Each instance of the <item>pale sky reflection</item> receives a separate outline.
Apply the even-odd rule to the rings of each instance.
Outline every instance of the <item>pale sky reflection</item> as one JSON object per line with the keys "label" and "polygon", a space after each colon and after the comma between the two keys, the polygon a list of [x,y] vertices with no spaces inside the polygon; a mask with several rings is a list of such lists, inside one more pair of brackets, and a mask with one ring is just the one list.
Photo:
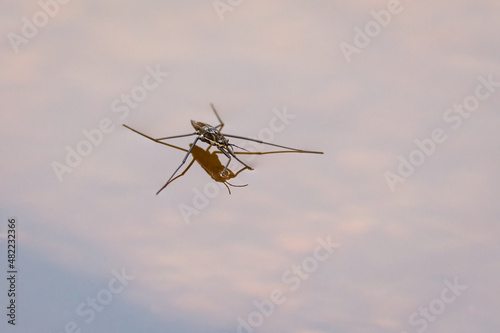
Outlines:
{"label": "pale sky reflection", "polygon": [[[3,45],[0,49],[2,115],[0,135],[2,139],[0,253],[6,249],[7,219],[14,215],[18,220],[17,239],[19,272],[16,328],[1,320],[1,332],[62,332],[71,321],[83,332],[166,332],[236,332],[243,321],[257,332],[416,332],[425,326],[429,332],[499,331],[498,302],[496,295],[499,274],[498,171],[499,92],[494,84],[490,95],[462,119],[460,128],[452,130],[443,115],[449,109],[473,96],[480,76],[500,83],[500,47],[493,32],[499,29],[500,4],[492,0],[453,2],[400,1],[401,11],[347,61],[340,43],[355,44],[356,32],[389,8],[390,1],[362,0],[347,3],[259,0],[234,2],[221,21],[213,2],[170,1],[124,2],[72,1],[62,5],[28,41],[13,47],[10,33],[23,34],[23,20],[44,19],[40,3],[29,1],[5,2],[1,7]],[[192,132],[191,119],[215,124],[210,104],[215,104],[225,124],[224,132],[254,138],[265,132],[273,143],[321,152],[325,154],[237,154],[255,170],[244,170],[228,181],[247,187],[230,187],[231,194],[215,178],[228,159],[201,143],[179,174],[194,161],[187,172],[156,196],[156,192],[180,164],[194,138],[178,138],[168,148],[131,132],[123,123],[153,138]],[[401,160],[419,155],[416,141],[430,138],[435,127],[446,131],[447,139],[421,161],[392,191],[383,174],[397,171]],[[112,296],[89,323],[75,310],[91,298],[104,300]],[[87,153],[58,178],[52,163],[67,164],[68,149]],[[467,288],[448,303],[441,299],[447,283],[456,279]],[[341,245],[325,258],[317,249],[319,240],[328,238]],[[119,293],[111,281],[122,268],[133,278]],[[278,289],[287,300],[275,303],[270,316],[258,308],[276,295]],[[7,279],[0,283],[0,303],[7,304]],[[165,75],[153,82],[145,77],[158,67]],[[229,167],[235,176],[243,165],[233,160]],[[432,322],[419,312],[421,308],[431,310]],[[95,130],[104,126],[110,129],[101,136]],[[4,255],[0,267],[7,272]],[[190,207],[189,219],[182,211]]]}

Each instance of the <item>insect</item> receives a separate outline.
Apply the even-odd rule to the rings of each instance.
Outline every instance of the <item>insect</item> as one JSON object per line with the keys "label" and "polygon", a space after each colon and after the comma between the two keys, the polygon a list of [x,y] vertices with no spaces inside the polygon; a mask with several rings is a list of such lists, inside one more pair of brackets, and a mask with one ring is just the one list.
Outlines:
{"label": "insect", "polygon": [[[227,137],[256,142],[260,144],[264,144],[289,150],[290,152],[305,153],[322,154],[324,152],[303,150],[275,144],[259,140],[231,134],[221,133],[224,124],[212,103],[211,106],[212,109],[219,122],[217,126],[212,126],[207,123],[191,120],[191,124],[195,130],[193,133],[170,136],[155,139],[137,131],[124,124],[123,126],[139,134],[156,142],[185,151],[184,149],[162,142],[162,140],[167,140],[175,138],[186,137],[196,135],[196,137],[183,159],[181,163],[174,172],[162,188],[156,193],[157,195],[173,181],[176,174],[184,164],[199,140],[212,146],[214,146],[228,158],[228,160],[221,174],[223,177],[228,175],[228,167],[233,157],[250,171],[254,169],[248,165],[237,157],[234,151],[233,147],[247,150],[229,142]],[[248,152],[248,154],[265,154],[258,152]]]}
{"label": "insect", "polygon": [[[234,173],[228,167],[224,176],[222,173],[224,166],[220,161],[217,155],[220,151],[209,152],[210,144],[205,151],[198,146],[190,144],[192,146],[191,154],[194,158],[182,173],[171,179],[170,183],[182,176],[188,171],[195,161],[201,166],[214,181],[224,184],[228,190],[229,194],[232,194],[229,186],[236,187],[244,187],[249,184],[241,185],[235,185],[230,183],[229,180],[236,177],[240,173],[248,167],[241,168],[238,172]],[[140,135],[145,137],[157,143],[186,152],[187,154],[188,150],[177,146],[160,141],[136,130],[126,125],[122,125],[125,127]],[[258,152],[258,154],[278,153],[280,152],[268,152],[264,153]],[[290,151],[281,151],[285,153]]]}

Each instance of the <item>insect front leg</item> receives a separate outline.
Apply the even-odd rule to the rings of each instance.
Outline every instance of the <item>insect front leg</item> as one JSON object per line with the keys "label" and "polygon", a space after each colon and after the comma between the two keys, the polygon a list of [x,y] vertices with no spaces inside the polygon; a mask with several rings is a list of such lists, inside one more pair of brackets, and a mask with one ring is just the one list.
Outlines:
{"label": "insect front leg", "polygon": [[227,151],[224,149],[219,147],[219,150],[223,152],[228,158],[229,160],[223,172],[223,175],[225,175],[225,172],[231,160],[231,156],[233,157],[239,162],[243,165],[250,170],[254,170],[254,169],[239,159],[234,153],[229,146],[228,148],[227,146]]}
{"label": "insect front leg", "polygon": [[218,149],[228,158],[228,162],[227,162],[223,171],[222,172],[222,176],[225,176],[226,175],[226,171],[231,161],[231,156],[228,152],[221,148]]}
{"label": "insect front leg", "polygon": [[166,187],[167,187],[172,180],[175,175],[182,166],[185,163],[193,148],[196,144],[199,139],[199,137],[196,137],[196,138],[179,166],[174,172],[172,175],[162,188],[160,188],[156,194],[157,195]]}

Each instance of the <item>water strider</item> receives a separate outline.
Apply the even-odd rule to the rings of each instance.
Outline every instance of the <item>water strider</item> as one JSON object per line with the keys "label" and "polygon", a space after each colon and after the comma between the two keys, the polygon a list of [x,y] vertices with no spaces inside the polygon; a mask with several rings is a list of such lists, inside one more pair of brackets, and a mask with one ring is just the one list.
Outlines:
{"label": "water strider", "polygon": [[[229,141],[226,137],[234,138],[251,141],[276,147],[287,149],[292,152],[304,153],[323,154],[323,152],[303,150],[284,146],[246,137],[228,134],[220,132],[224,125],[224,124],[212,103],[211,105],[212,109],[219,122],[219,125],[213,126],[202,122],[191,120],[191,124],[195,130],[193,133],[178,135],[154,139],[138,131],[133,129],[126,125],[123,126],[135,132],[152,140],[172,147],[179,148],[160,141],[176,138],[185,137],[196,135],[196,137],[179,166],[161,189],[155,194],[158,194],[167,186],[172,182],[175,175],[184,164],[198,141],[198,140],[207,143],[211,146],[214,146],[226,156],[228,160],[221,174],[223,176],[225,176],[232,158],[233,157],[248,169],[252,170],[254,169],[239,159],[235,154],[233,147],[236,147],[245,150],[247,150],[229,142]],[[249,154],[264,154],[259,152],[249,152]]]}

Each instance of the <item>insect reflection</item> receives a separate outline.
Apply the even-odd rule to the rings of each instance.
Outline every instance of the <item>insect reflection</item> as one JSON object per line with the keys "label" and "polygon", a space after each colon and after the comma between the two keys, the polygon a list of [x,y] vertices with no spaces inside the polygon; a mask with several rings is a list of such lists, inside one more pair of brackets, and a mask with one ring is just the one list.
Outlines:
{"label": "insect reflection", "polygon": [[242,168],[237,172],[235,173],[228,168],[227,168],[225,173],[223,173],[224,165],[220,161],[217,155],[217,152],[209,152],[210,146],[205,150],[197,146],[193,146],[191,152],[192,157],[193,155],[193,159],[190,163],[182,173],[171,180],[171,182],[180,177],[184,175],[189,169],[193,164],[196,160],[204,170],[210,175],[212,179],[225,185],[230,195],[231,193],[229,186],[236,187],[244,187],[249,184],[241,185],[237,185],[231,184],[228,180],[236,177],[240,173],[247,168],[246,166]]}

